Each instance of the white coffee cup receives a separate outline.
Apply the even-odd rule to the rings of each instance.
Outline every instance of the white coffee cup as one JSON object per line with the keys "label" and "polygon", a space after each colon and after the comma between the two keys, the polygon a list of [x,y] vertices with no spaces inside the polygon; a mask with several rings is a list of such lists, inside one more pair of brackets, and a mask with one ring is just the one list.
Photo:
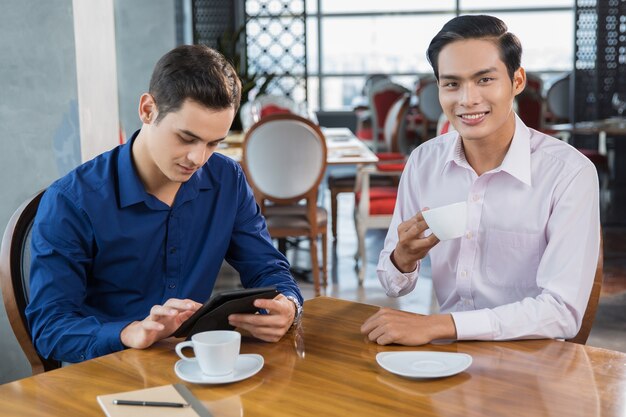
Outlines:
{"label": "white coffee cup", "polygon": [[[175,348],[176,352],[181,359],[188,361],[197,361],[203,373],[209,376],[218,376],[230,374],[234,371],[236,361],[239,355],[241,339],[240,333],[233,331],[224,331],[219,330],[196,333],[192,336],[190,341],[178,343]],[[182,350],[188,347],[192,347],[196,358],[191,358],[184,355]]]}
{"label": "white coffee cup", "polygon": [[465,201],[427,210],[422,212],[423,217],[432,233],[441,241],[458,238],[464,235],[466,229],[467,215],[467,203]]}

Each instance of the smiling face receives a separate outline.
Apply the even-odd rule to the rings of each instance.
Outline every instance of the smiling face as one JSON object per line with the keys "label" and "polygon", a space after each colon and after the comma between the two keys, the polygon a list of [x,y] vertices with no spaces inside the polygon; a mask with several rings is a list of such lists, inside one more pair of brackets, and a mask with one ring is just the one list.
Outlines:
{"label": "smiling face", "polygon": [[443,48],[438,57],[439,85],[439,97],[442,108],[445,114],[464,141],[485,141],[485,143],[506,143],[511,140],[515,130],[515,119],[513,109],[513,100],[525,87],[525,73],[521,67],[514,73],[513,80],[509,77],[505,63],[501,59],[498,48],[492,39],[469,39],[451,42]]}
{"label": "smiling face", "polygon": [[148,190],[152,190],[175,183],[179,184],[188,181],[195,172],[206,163],[228,132],[234,117],[234,108],[210,109],[194,101],[186,100],[179,110],[168,113],[159,121],[155,123],[156,115],[156,108],[150,95],[145,93],[140,104],[140,114],[144,124],[139,136],[133,146],[133,155],[135,163],[142,181]]}

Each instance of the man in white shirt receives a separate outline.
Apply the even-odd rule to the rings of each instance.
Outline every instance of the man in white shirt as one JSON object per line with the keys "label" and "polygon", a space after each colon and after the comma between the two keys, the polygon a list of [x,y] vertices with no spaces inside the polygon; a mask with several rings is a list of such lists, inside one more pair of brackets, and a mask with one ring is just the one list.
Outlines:
{"label": "man in white shirt", "polygon": [[[378,265],[378,276],[388,295],[397,298],[414,290],[421,259],[430,254],[434,287],[441,313],[427,316],[383,308],[364,323],[361,330],[371,340],[381,344],[421,345],[436,339],[493,340],[573,337],[580,328],[592,285],[599,252],[599,211],[598,179],[594,165],[571,146],[525,126],[513,110],[513,99],[525,88],[526,76],[521,64],[521,44],[501,20],[490,16],[460,16],[449,21],[433,39],[428,50],[428,57],[439,83],[439,97],[444,112],[456,130],[426,142],[412,153],[401,179],[395,212]],[[462,238],[441,242],[429,232],[420,211],[461,201],[467,201],[467,230]]]}

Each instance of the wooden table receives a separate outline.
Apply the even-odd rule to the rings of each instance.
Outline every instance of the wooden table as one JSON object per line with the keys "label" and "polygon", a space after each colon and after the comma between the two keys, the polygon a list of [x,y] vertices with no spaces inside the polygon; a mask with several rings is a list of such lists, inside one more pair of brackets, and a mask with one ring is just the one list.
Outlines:
{"label": "wooden table", "polygon": [[[327,165],[355,165],[375,163],[378,162],[378,157],[361,141],[347,128],[321,128],[326,138],[327,152]],[[216,152],[221,153],[239,162],[243,155],[242,145],[244,137],[242,133],[228,135]]]}
{"label": "wooden table", "polygon": [[[379,346],[367,341],[359,332],[360,326],[378,307],[323,297],[306,301],[303,322],[298,331],[290,331],[280,343],[271,344],[244,338],[242,353],[261,353],[265,359],[265,366],[257,375],[237,383],[219,386],[186,384],[215,416],[430,416],[505,416],[509,417],[522,416],[626,416],[626,354],[564,342],[547,340],[511,342],[466,342],[418,347]],[[0,386],[0,414],[10,416],[103,416],[95,396],[180,382],[172,369],[178,358],[173,350],[176,340],[169,340],[145,350],[128,350]],[[473,357],[473,364],[464,372],[450,377],[432,380],[413,380],[392,375],[378,366],[374,357],[379,351],[428,350],[468,353]]]}

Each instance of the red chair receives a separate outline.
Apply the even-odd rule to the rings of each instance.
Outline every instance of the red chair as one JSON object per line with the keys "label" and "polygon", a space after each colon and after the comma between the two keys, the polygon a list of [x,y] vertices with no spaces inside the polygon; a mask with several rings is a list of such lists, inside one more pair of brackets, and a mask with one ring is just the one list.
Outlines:
{"label": "red chair", "polygon": [[[361,167],[358,172],[355,187],[355,203],[354,218],[358,241],[358,250],[355,258],[360,264],[358,273],[359,285],[363,284],[367,263],[365,245],[365,236],[368,229],[387,229],[390,225],[396,201],[399,178],[404,168],[406,160],[404,153],[400,152],[401,148],[407,146],[402,144],[403,137],[406,137],[406,119],[410,98],[409,94],[405,94],[395,101],[389,111],[385,125],[385,140],[390,153],[381,153],[377,154],[381,162],[374,166]],[[380,184],[385,179],[392,184]],[[374,183],[375,177],[378,183]]]}
{"label": "red chair", "polygon": [[382,150],[386,150],[382,144],[384,141],[384,126],[387,115],[394,102],[409,91],[406,88],[398,84],[382,81],[373,85],[369,93],[369,99],[372,123],[371,138],[364,136],[359,137],[363,140],[372,144],[369,146],[375,151]]}

